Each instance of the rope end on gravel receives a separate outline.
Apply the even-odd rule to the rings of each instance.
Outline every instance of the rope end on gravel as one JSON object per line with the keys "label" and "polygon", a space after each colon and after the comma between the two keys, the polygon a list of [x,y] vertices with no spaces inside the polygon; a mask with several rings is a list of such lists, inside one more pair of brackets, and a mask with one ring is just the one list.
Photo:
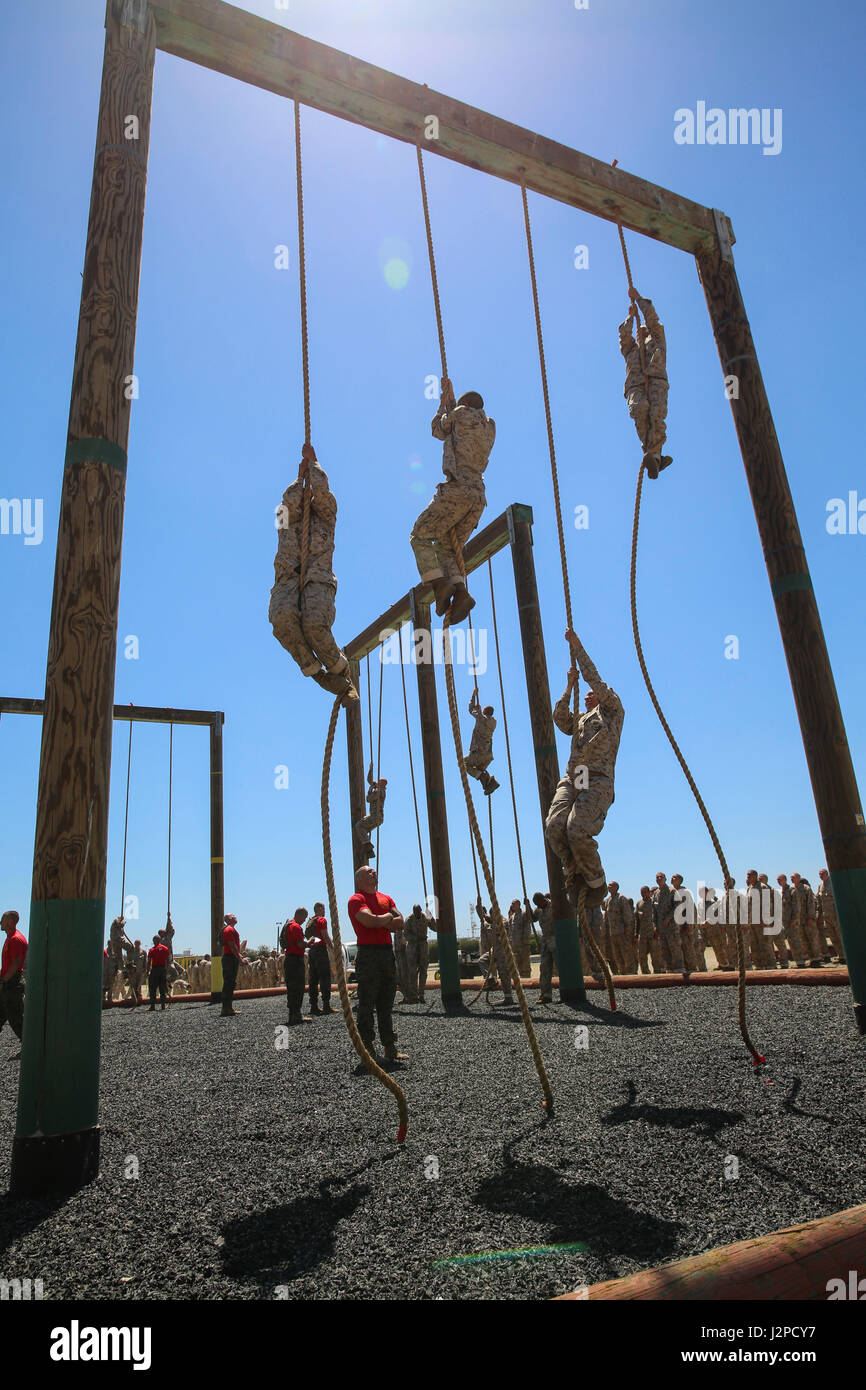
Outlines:
{"label": "rope end on gravel", "polygon": [[766,1058],[754,1051],[752,1055],[753,1066],[758,1069],[766,1063]]}
{"label": "rope end on gravel", "polygon": [[398,1127],[397,1134],[397,1140],[398,1144],[402,1144],[406,1141],[408,1125],[407,1124],[403,1124]]}

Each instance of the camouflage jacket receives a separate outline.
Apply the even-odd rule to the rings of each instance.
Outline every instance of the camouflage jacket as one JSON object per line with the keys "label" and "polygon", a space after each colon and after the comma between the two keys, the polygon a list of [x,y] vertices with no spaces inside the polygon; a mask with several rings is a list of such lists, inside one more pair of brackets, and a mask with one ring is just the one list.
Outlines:
{"label": "camouflage jacket", "polygon": [[466,486],[484,489],[483,477],[495,439],[496,429],[494,420],[488,418],[484,410],[468,406],[453,405],[450,409],[440,409],[432,420],[432,433],[435,438],[444,441],[443,460],[443,472],[448,480]]}
{"label": "camouflage jacket", "polygon": [[[318,463],[311,463],[309,469],[309,483],[311,487],[309,552],[305,577],[305,581],[336,585],[336,578],[332,568],[337,511],[337,503],[329,488],[327,475]],[[278,547],[274,563],[276,584],[289,583],[300,579],[303,514],[303,488],[300,480],[295,480],[286,490],[276,516],[278,531]]]}
{"label": "camouflage jacket", "polygon": [[565,692],[554,706],[553,717],[557,729],[573,738],[566,772],[573,778],[578,768],[585,765],[590,775],[590,782],[595,778],[607,778],[613,783],[615,765],[624,719],[623,706],[616,692],[602,681],[595,667],[579,642],[575,654],[580,673],[598,699],[598,705],[592,710],[581,713],[571,710],[569,693]]}

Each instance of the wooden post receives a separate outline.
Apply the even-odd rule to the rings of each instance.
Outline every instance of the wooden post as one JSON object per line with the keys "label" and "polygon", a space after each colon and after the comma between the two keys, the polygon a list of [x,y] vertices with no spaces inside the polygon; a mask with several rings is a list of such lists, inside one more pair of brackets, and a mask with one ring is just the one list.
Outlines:
{"label": "wooden post", "polygon": [[[351,827],[352,827],[353,866],[354,870],[366,862],[354,833],[354,825],[366,814],[364,752],[363,747],[363,720],[360,700],[353,700],[346,706],[346,727]],[[360,691],[360,663],[353,660],[350,664],[350,674],[356,690]]]}
{"label": "wooden post", "polygon": [[[533,739],[543,835],[545,819],[560,776],[551,707],[543,633],[532,550],[531,510],[514,504],[507,510],[527,691]],[[578,926],[569,902],[559,859],[544,838],[544,842],[554,924],[561,1001],[571,1004],[584,1002],[586,998]]]}
{"label": "wooden post", "polygon": [[[411,593],[411,608],[414,654],[417,674],[421,737],[425,776],[433,892],[435,897],[441,998],[446,1010],[455,1011],[463,1008],[458,956],[447,818],[429,604],[422,599],[420,586]],[[420,645],[414,638],[417,633],[423,634]]]}
{"label": "wooden post", "polygon": [[222,931],[224,924],[225,905],[224,896],[224,806],[223,745],[222,728],[224,717],[221,713],[215,715],[210,725],[210,821],[211,869],[211,1003],[220,1002],[222,987]]}
{"label": "wooden post", "polygon": [[698,271],[705,293],[753,503],[797,709],[827,863],[830,872],[854,1000],[855,1017],[861,1033],[866,1033],[866,828],[840,706],[794,506],[729,244],[723,238],[716,249],[697,256]]}
{"label": "wooden post", "polygon": [[134,348],[154,57],[154,23],[146,0],[110,0],[107,10],[103,72],[59,522],[47,665],[34,854],[25,1018],[11,1189],[16,1196],[71,1190],[96,1177],[99,1160],[98,1095],[109,790],[119,582],[130,402],[134,394]]}

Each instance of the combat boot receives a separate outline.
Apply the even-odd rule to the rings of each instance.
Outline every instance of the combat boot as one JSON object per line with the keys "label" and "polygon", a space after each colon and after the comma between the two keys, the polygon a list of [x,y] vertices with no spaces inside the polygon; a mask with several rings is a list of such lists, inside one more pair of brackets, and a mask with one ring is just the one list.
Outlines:
{"label": "combat boot", "polygon": [[435,610],[437,615],[441,617],[445,615],[448,610],[454,587],[442,577],[432,580],[435,602]]}
{"label": "combat boot", "polygon": [[322,1011],[319,1008],[317,1003],[312,1003],[310,1009],[310,1014],[313,1016],[320,1015]]}
{"label": "combat boot", "polygon": [[487,781],[484,786],[484,794],[489,796],[494,791],[499,788],[500,784],[493,776],[489,776]]}
{"label": "combat boot", "polygon": [[454,587],[451,606],[449,611],[450,619],[450,626],[460,622],[467,617],[475,605],[475,601],[469,593],[463,583],[459,583]]}

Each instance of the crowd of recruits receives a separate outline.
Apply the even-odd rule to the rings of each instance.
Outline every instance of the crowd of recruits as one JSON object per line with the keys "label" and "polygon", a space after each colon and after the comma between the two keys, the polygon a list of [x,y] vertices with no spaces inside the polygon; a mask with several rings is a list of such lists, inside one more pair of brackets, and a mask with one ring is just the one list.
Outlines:
{"label": "crowd of recruits", "polygon": [[129,987],[133,1001],[136,1006],[143,1002],[143,988],[146,980],[150,1011],[155,1011],[158,998],[163,1011],[170,997],[174,976],[184,973],[174,963],[173,940],[175,929],[169,913],[166,924],[153,938],[151,947],[145,952],[140,939],[130,940],[125,931],[125,919],[122,915],[115,918],[110,925],[108,946],[104,949],[102,990],[103,994],[103,1007],[108,1007],[111,1002],[114,984],[119,974]]}

